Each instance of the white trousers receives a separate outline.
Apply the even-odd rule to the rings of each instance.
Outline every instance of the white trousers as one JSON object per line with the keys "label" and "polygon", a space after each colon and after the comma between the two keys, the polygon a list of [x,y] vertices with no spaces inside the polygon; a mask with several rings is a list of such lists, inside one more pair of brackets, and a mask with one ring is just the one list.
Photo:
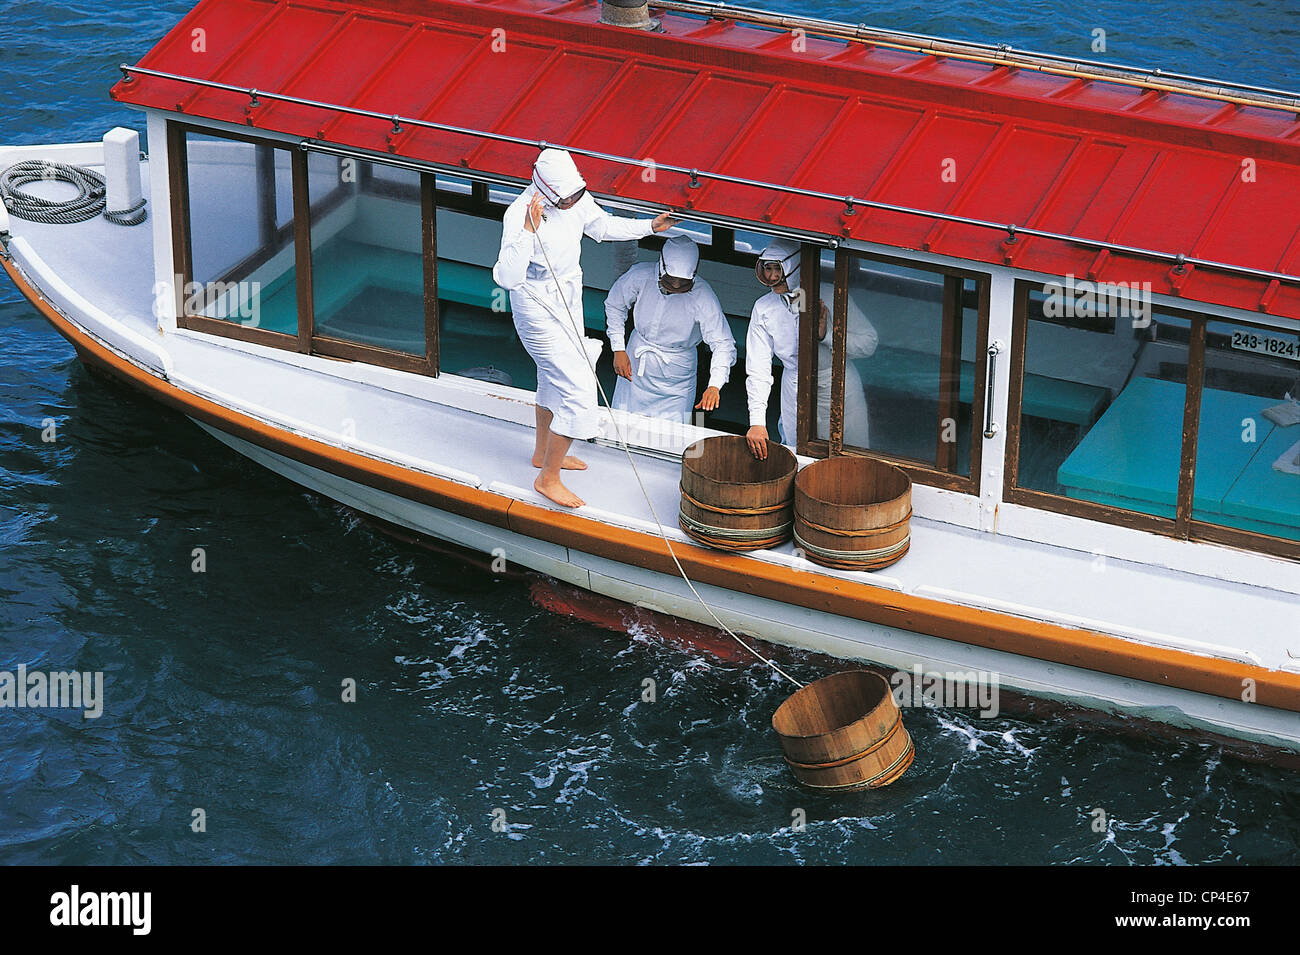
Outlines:
{"label": "white trousers", "polygon": [[673,350],[658,347],[645,341],[635,329],[626,344],[633,374],[631,382],[621,377],[617,381],[612,403],[615,409],[689,424],[694,404],[697,370],[697,352],[695,348]]}
{"label": "white trousers", "polygon": [[592,371],[584,328],[580,282],[562,282],[568,304],[568,311],[554,281],[529,281],[510,293],[514,324],[523,345],[536,364],[538,381],[535,404],[553,413],[551,431],[558,435],[578,440],[593,438],[600,432],[596,379]]}

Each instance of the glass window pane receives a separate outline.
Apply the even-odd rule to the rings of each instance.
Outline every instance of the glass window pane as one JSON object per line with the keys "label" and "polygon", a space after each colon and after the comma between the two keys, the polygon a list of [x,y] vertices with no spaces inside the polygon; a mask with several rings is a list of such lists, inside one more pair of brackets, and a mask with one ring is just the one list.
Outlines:
{"label": "glass window pane", "polygon": [[688,220],[681,220],[674,228],[667,233],[665,237],[681,234],[689,237],[702,247],[702,251],[712,244],[712,225]]}
{"label": "glass window pane", "polygon": [[184,298],[187,313],[293,335],[297,334],[297,311],[291,187],[277,172],[282,163],[287,168],[289,153],[283,149],[197,133],[186,132],[186,162],[189,185],[189,231],[192,267],[191,284]]}
{"label": "glass window pane", "polygon": [[[834,250],[824,249],[820,252],[819,310],[827,316],[826,333],[824,339],[813,351],[808,363],[809,370],[815,383],[816,402],[811,410],[813,417],[809,430],[814,440],[829,441],[832,380],[832,344],[833,338],[830,321],[834,306],[835,254]],[[818,319],[818,332],[823,329]]]}
{"label": "glass window pane", "polygon": [[490,271],[498,256],[502,238],[501,220],[441,207],[436,211],[439,240],[438,280],[439,302],[439,373],[478,379],[493,384],[535,391],[537,383],[536,366],[521,343],[514,327],[509,295],[497,287]]}
{"label": "glass window pane", "polygon": [[436,188],[441,191],[467,196],[472,194],[473,188],[472,182],[467,179],[439,174],[435,176]]}
{"label": "glass window pane", "polygon": [[491,185],[489,189],[489,201],[504,206],[508,206],[523,192],[522,188],[497,185]]}
{"label": "glass window pane", "polygon": [[1101,306],[1110,314],[1097,315],[1097,308],[1058,286],[1030,295],[1027,328],[1020,434],[1018,486],[1170,519],[1176,512],[1188,359],[1187,321],[1158,313],[1136,318],[1125,308]]}
{"label": "glass window pane", "polygon": [[[973,351],[977,324],[974,310],[956,310],[951,327],[944,326],[944,278],[941,274],[854,256],[849,269],[849,317],[845,379],[844,446],[880,452],[948,470],[956,467],[956,459],[948,450],[940,462],[939,442],[957,443],[963,419],[969,432],[969,398],[956,395],[960,358],[956,353],[958,338]],[[944,359],[953,372],[948,391],[943,391],[941,376]],[[966,365],[962,377],[973,378],[973,365]],[[822,361],[829,361],[826,346],[818,350]]]}
{"label": "glass window pane", "polygon": [[1193,515],[1194,520],[1300,541],[1300,338],[1294,334],[1212,320],[1207,326],[1206,358],[1199,420]]}
{"label": "glass window pane", "polygon": [[940,452],[949,459],[940,463],[946,469],[967,477],[971,472],[970,457],[973,426],[972,415],[975,384],[976,362],[986,360],[979,346],[979,283],[973,279],[964,279],[961,284],[960,315],[960,367],[955,369],[956,411],[946,413],[940,421],[940,440],[945,448],[955,446],[955,452]]}
{"label": "glass window pane", "polygon": [[735,230],[735,248],[737,252],[756,255],[762,252],[773,237],[768,235],[744,230]]}
{"label": "glass window pane", "polygon": [[[323,172],[329,187],[345,190],[342,199],[313,206],[311,227],[314,335],[417,356],[426,355],[425,328],[423,242],[419,173],[395,168],[381,169],[365,160],[346,160],[340,172],[328,167]],[[309,166],[309,178],[322,177]],[[346,164],[355,162],[353,171]]]}

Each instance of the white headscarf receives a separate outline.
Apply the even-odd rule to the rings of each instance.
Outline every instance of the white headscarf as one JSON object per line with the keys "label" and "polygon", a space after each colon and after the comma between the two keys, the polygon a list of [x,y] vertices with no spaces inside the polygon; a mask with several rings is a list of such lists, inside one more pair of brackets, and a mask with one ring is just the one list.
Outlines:
{"label": "white headscarf", "polygon": [[585,188],[586,184],[571,156],[567,151],[556,149],[547,149],[542,151],[535,163],[532,179],[533,184],[546,200],[554,205]]}
{"label": "white headscarf", "polygon": [[694,279],[697,271],[700,255],[698,247],[690,237],[681,235],[671,237],[666,240],[660,257],[659,270],[660,277],[665,275],[685,279]]}
{"label": "white headscarf", "polygon": [[788,293],[780,293],[791,306],[795,306],[794,293],[800,288],[802,257],[800,244],[787,238],[776,238],[768,244],[759,257],[759,268],[766,262],[780,262],[789,289]]}

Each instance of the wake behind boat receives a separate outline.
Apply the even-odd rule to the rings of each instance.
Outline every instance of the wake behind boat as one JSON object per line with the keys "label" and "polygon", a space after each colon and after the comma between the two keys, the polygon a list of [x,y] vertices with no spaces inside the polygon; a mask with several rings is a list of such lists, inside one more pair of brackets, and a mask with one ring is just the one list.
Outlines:
{"label": "wake behind boat", "polygon": [[[430,2],[425,4],[204,0],[113,88],[114,98],[147,114],[147,159],[127,130],[98,143],[0,149],[0,165],[58,162],[104,175],[108,210],[128,219],[143,198],[147,223],[0,221],[5,271],[85,361],[186,414],[218,440],[291,480],[384,521],[522,565],[597,594],[763,639],[911,672],[995,673],[1011,689],[1291,750],[1300,749],[1300,332],[1297,100],[1287,94],[685,2],[644,10],[619,4]],[[908,553],[882,573],[838,570],[811,563],[790,543],[739,555],[699,547],[676,527],[682,451],[699,439],[747,430],[744,355],[721,390],[720,407],[692,425],[606,410],[594,443],[578,445],[590,469],[564,476],[587,506],[570,512],[533,491],[534,365],[514,333],[508,298],[492,279],[506,209],[526,186],[540,149],[569,149],[598,202],[636,218],[675,210],[742,350],[755,301],[758,253],[776,238],[800,248],[800,284],[835,329],[821,354],[811,306],[799,328],[798,368],[775,369],[767,430],[777,436],[782,375],[798,375],[798,463],[849,455],[897,466],[914,485]],[[657,261],[663,238],[585,246],[579,316],[589,337],[606,330],[605,294],[634,263]],[[850,309],[868,317],[879,339],[869,357],[849,356]],[[38,180],[22,190],[58,202],[70,187]],[[615,378],[607,349],[596,373],[611,394]],[[854,431],[855,406],[870,415],[869,431]]]}

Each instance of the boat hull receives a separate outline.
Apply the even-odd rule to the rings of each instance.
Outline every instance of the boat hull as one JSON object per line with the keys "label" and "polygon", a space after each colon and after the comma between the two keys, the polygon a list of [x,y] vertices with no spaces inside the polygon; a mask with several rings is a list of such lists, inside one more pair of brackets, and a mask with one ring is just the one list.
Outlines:
{"label": "boat hull", "polygon": [[[733,629],[778,644],[799,647],[900,672],[995,674],[1001,687],[1039,697],[1300,753],[1300,675],[1139,643],[1119,637],[888,590],[867,575],[859,583],[679,545],[674,549],[714,611]],[[657,536],[538,506],[491,489],[463,485],[305,437],[181,389],[162,374],[114,350],[49,303],[8,258],[0,263],[25,296],[76,349],[83,362],[178,410],[238,452],[285,477],[359,511],[422,535],[488,554],[616,600],[708,625],[713,619],[673,570],[674,564]],[[1258,702],[1240,702],[1243,684],[1258,689]]]}
{"label": "boat hull", "polygon": [[[978,647],[697,583],[696,587],[721,619],[738,633],[902,673],[976,673],[996,674],[1001,689],[1092,709],[1248,741],[1285,750],[1300,751],[1300,719],[1294,713]],[[201,428],[238,453],[293,482],[371,516],[428,537],[487,554],[502,555],[507,562],[623,602],[701,624],[712,624],[711,617],[680,578],[528,537],[404,498],[296,461],[196,420]]]}

